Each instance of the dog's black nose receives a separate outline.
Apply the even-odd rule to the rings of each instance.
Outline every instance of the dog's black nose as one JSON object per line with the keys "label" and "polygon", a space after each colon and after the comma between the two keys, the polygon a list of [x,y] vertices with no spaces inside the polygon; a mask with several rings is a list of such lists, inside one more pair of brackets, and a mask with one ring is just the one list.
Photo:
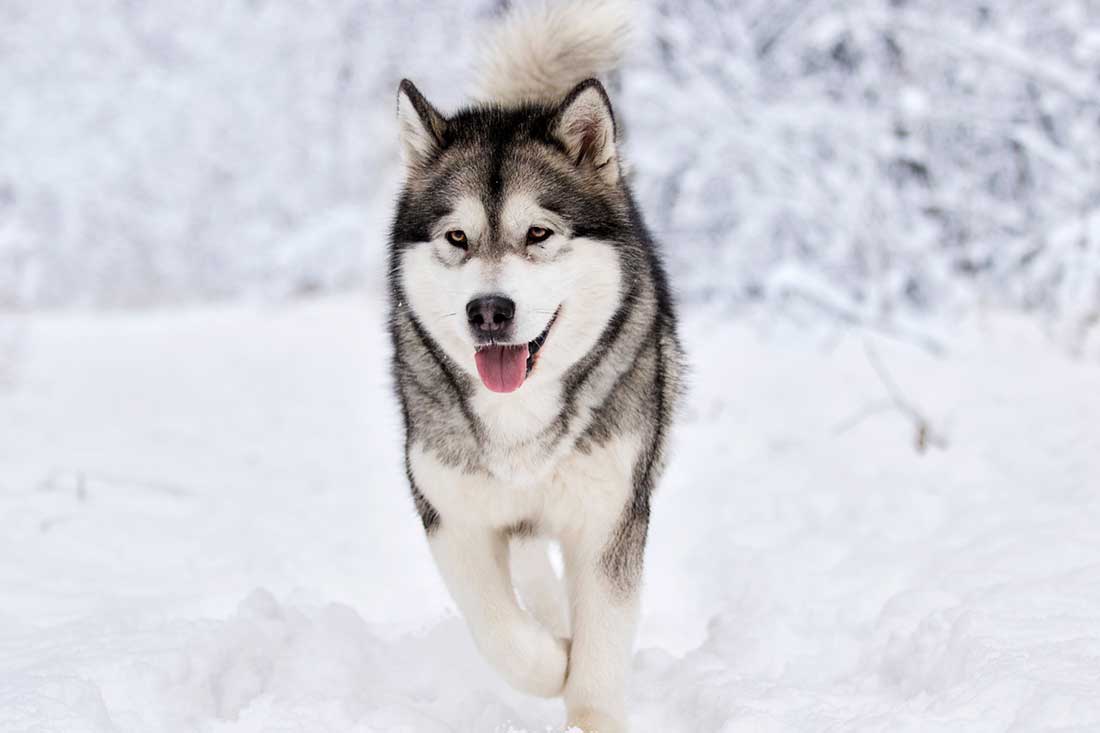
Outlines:
{"label": "dog's black nose", "polygon": [[475,298],[465,306],[470,325],[475,331],[493,333],[502,331],[510,325],[515,313],[515,303],[506,297],[498,295],[492,295]]}

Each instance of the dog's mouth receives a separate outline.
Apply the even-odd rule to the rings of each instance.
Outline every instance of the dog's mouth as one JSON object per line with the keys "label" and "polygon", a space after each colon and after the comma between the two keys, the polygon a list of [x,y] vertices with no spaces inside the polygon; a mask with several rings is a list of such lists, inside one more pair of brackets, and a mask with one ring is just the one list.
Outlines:
{"label": "dog's mouth", "polygon": [[532,341],[522,344],[491,344],[479,347],[475,353],[475,359],[478,373],[484,385],[493,392],[508,393],[515,391],[520,387],[536,366],[538,354],[547,339],[560,311],[560,306],[543,331]]}

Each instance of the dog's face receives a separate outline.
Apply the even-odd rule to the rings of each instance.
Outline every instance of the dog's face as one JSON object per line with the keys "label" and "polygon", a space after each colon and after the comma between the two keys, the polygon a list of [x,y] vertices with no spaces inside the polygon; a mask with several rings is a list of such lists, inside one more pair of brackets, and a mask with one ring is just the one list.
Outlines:
{"label": "dog's face", "polygon": [[506,393],[517,390],[529,379],[557,379],[593,347],[620,305],[624,283],[623,241],[631,227],[614,144],[614,124],[607,96],[596,81],[582,83],[558,106],[531,105],[517,110],[474,108],[444,119],[406,80],[399,91],[399,117],[408,173],[393,230],[395,283],[404,306],[451,359],[476,376],[489,391]]}

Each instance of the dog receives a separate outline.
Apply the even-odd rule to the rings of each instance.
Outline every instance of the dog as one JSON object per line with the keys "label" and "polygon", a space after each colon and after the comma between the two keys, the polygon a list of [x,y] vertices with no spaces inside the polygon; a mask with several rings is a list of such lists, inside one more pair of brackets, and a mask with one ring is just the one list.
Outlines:
{"label": "dog", "polygon": [[[624,175],[616,120],[606,88],[595,78],[612,70],[623,53],[630,8],[619,2],[567,0],[555,5],[526,5],[510,12],[486,42],[478,103],[449,115],[439,112],[408,79],[398,89],[397,118],[406,174],[392,223],[389,280],[394,381],[404,420],[407,477],[434,560],[481,653],[514,687],[533,695],[565,698],[568,726],[603,733],[627,730],[626,685],[639,609],[639,589],[653,490],[663,467],[672,420],[681,394],[683,359],[673,301],[663,264]],[[565,583],[557,578],[547,543],[559,543]]]}

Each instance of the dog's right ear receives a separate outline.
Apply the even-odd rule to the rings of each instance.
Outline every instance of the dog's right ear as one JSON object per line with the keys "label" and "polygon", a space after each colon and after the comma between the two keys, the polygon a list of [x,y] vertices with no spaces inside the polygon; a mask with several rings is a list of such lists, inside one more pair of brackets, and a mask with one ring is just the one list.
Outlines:
{"label": "dog's right ear", "polygon": [[426,100],[411,81],[404,79],[400,84],[398,94],[398,109],[399,133],[407,165],[411,167],[423,164],[442,148],[443,138],[447,123],[445,118]]}

